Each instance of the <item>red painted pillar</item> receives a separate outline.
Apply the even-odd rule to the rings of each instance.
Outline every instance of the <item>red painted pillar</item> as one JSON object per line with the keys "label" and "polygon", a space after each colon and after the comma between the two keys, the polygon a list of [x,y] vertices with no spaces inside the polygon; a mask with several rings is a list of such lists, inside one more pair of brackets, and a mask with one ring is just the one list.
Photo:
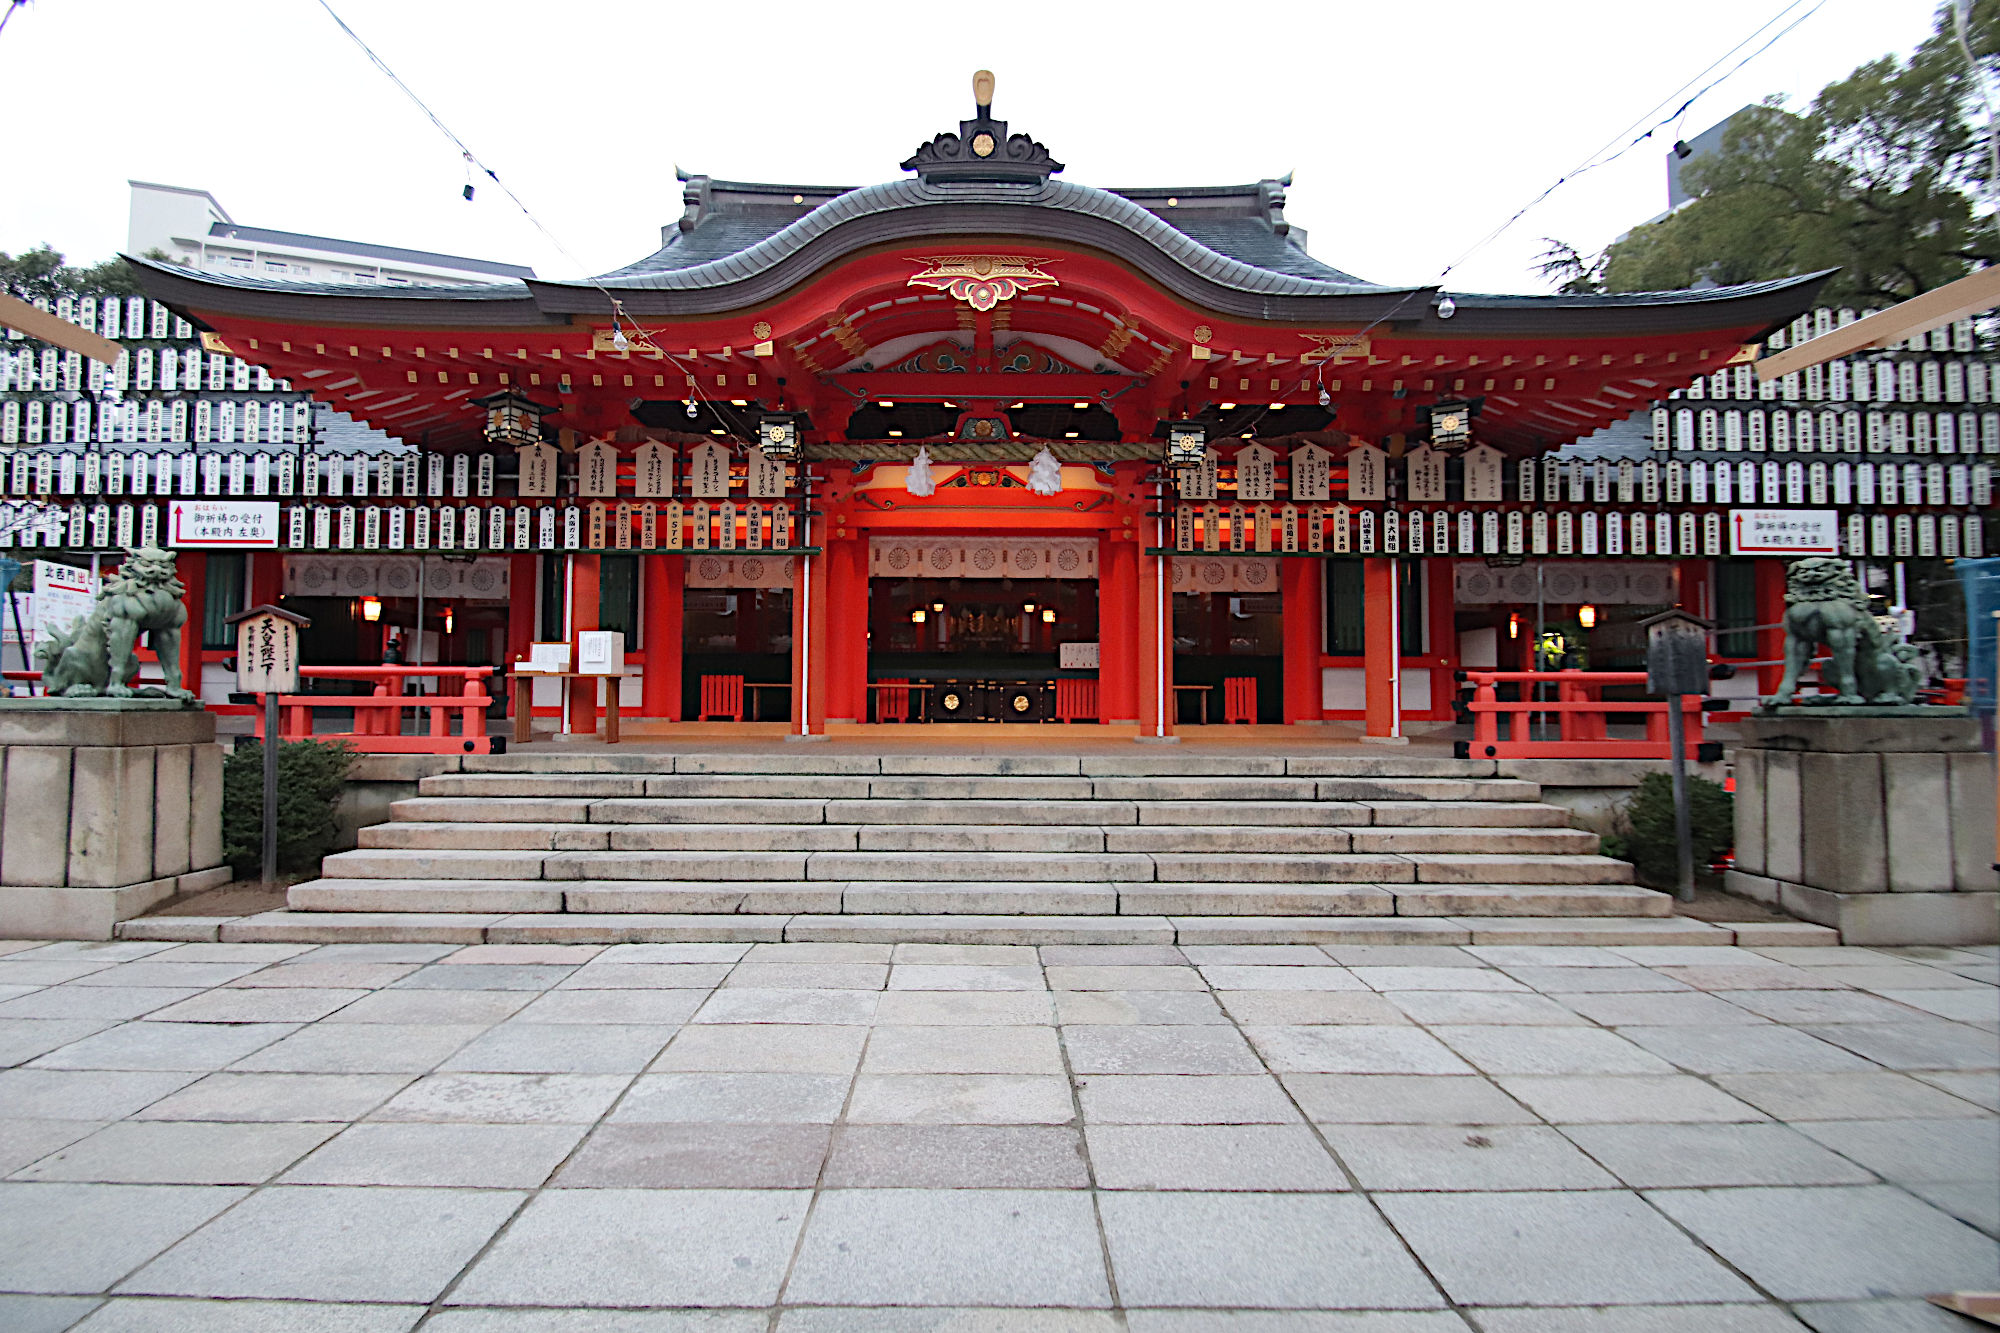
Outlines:
{"label": "red painted pillar", "polygon": [[195,553],[191,559],[184,553],[179,561],[177,573],[184,586],[183,604],[187,611],[187,620],[181,635],[179,654],[182,687],[198,696],[201,692],[201,658],[205,626],[207,554]]}
{"label": "red painted pillar", "polygon": [[1386,558],[1367,558],[1364,562],[1364,619],[1365,736],[1390,737],[1400,736],[1400,706],[1397,561]]}
{"label": "red painted pillar", "polygon": [[865,543],[855,538],[838,538],[827,542],[823,560],[826,566],[828,632],[827,657],[826,710],[829,720],[841,722],[866,721],[868,590]]}
{"label": "red painted pillar", "polygon": [[1323,642],[1322,563],[1319,559],[1297,558],[1280,560],[1283,625],[1283,719],[1286,724],[1319,723],[1323,716],[1320,655]]}
{"label": "red painted pillar", "polygon": [[1138,555],[1138,607],[1137,662],[1140,738],[1163,740],[1174,737],[1177,719],[1173,680],[1173,606],[1171,557]]}
{"label": "red painted pillar", "polygon": [[[1757,631],[1758,659],[1775,663],[1784,656],[1784,632],[1782,624],[1786,611],[1785,591],[1788,562],[1779,558],[1758,558],[1754,565],[1756,624],[1773,627]],[[1782,679],[1782,664],[1758,667],[1759,693],[1765,695],[1774,694]]]}
{"label": "red painted pillar", "polygon": [[1434,557],[1425,560],[1428,654],[1442,665],[1429,668],[1431,689],[1431,719],[1444,720],[1451,718],[1450,704],[1457,688],[1452,674],[1459,668],[1453,561]]}
{"label": "red painted pillar", "polygon": [[[505,668],[511,677],[516,662],[528,659],[536,633],[539,557],[533,554],[514,554],[509,556],[509,586]],[[510,714],[514,706],[514,689],[505,688],[506,706]]]}
{"label": "red painted pillar", "polygon": [[254,552],[245,555],[249,563],[250,605],[277,605],[283,592],[283,556],[275,552]]}
{"label": "red painted pillar", "polygon": [[1099,710],[1105,723],[1133,724],[1140,719],[1139,694],[1139,546],[1129,533],[1109,533],[1099,539]]}
{"label": "red painted pillar", "polygon": [[684,556],[648,553],[643,559],[642,590],[643,599],[642,624],[645,659],[640,713],[644,716],[672,721],[681,721],[684,626]]}
{"label": "red painted pillar", "polygon": [[[580,660],[578,637],[581,631],[598,629],[600,556],[593,554],[577,553],[569,556],[568,601],[568,636],[571,648],[572,670]],[[597,700],[598,682],[589,680],[570,681],[567,729],[572,734],[593,734],[597,726]]]}
{"label": "red painted pillar", "polygon": [[828,633],[829,559],[824,553],[817,556],[800,556],[794,589],[791,682],[792,709],[790,735],[824,737],[830,660]]}

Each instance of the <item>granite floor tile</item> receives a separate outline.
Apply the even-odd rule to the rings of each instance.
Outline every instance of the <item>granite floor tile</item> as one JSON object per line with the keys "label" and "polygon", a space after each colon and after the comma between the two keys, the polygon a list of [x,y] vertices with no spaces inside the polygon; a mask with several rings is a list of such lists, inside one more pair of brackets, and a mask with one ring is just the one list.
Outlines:
{"label": "granite floor tile", "polygon": [[2000,1240],[2000,1192],[1990,1178],[1947,1181],[1897,1181],[1902,1188],[1933,1206],[1995,1238]]}
{"label": "granite floor tile", "polygon": [[79,1322],[101,1303],[98,1297],[33,1296],[0,1294],[0,1328],[6,1328],[12,1333],[60,1333],[79,1326]]}
{"label": "granite floor tile", "polygon": [[1761,1121],[1768,1118],[1765,1113],[1690,1075],[1585,1076],[1509,1076],[1497,1080],[1507,1093],[1552,1123],[1685,1123]]}
{"label": "granite floor tile", "polygon": [[321,945],[298,955],[299,961],[310,962],[343,961],[409,963],[428,963],[455,952],[462,946],[451,944],[432,944],[401,942],[379,942],[375,943],[341,943]]}
{"label": "granite floor tile", "polygon": [[1247,1027],[1243,1030],[1273,1071],[1284,1073],[1468,1074],[1473,1070],[1437,1038],[1414,1027],[1355,1025],[1351,1026],[1307,1026]]}
{"label": "granite floor tile", "polygon": [[1324,944],[1319,947],[1335,963],[1349,967],[1372,966],[1408,966],[1481,968],[1487,965],[1468,950],[1457,946],[1429,945],[1356,945]]}
{"label": "granite floor tile", "polygon": [[1048,989],[1040,966],[993,966],[938,964],[898,964],[892,970],[888,983],[889,990],[948,991],[1041,991]]}
{"label": "granite floor tile", "polygon": [[55,985],[0,1003],[0,1019],[46,1019],[95,1020],[106,1023],[136,1018],[162,1010],[200,995],[198,990],[187,988],[104,986],[82,987]]}
{"label": "granite floor tile", "polygon": [[1537,966],[1558,967],[1630,967],[1638,964],[1606,947],[1589,946],[1505,945],[1466,946],[1465,953],[1491,966],[1502,968]]}
{"label": "granite floor tile", "polygon": [[285,1173],[282,1183],[300,1185],[347,1185],[422,1186],[490,1189],[531,1189],[542,1185],[582,1139],[587,1127],[575,1124],[366,1123],[351,1125]]}
{"label": "granite floor tile", "polygon": [[847,1113],[848,1122],[858,1124],[1066,1124],[1076,1118],[1068,1080],[1057,1076],[1013,1075],[895,1075],[862,1073],[855,1081]]}
{"label": "granite floor tile", "polygon": [[1340,1024],[1392,1026],[1411,1022],[1405,1012],[1387,997],[1373,992],[1291,991],[1225,991],[1215,997],[1231,1018],[1247,1027],[1277,1027]]}
{"label": "granite floor tile", "polygon": [[447,959],[421,967],[392,983],[395,989],[498,990],[546,990],[570,978],[579,969],[571,965],[539,964],[501,964],[472,967],[451,965]]}
{"label": "granite floor tile", "polygon": [[1755,1291],[1698,1247],[1633,1193],[1602,1191],[1445,1194],[1390,1194],[1374,1196],[1391,1222],[1456,1302],[1478,1305],[1599,1305],[1752,1301]]}
{"label": "granite floor tile", "polygon": [[1300,1113],[1281,1084],[1268,1075],[1092,1075],[1077,1076],[1076,1086],[1085,1122],[1101,1124],[1278,1124],[1299,1121]]}
{"label": "granite floor tile", "polygon": [[1730,1026],[1705,1027],[1689,1025],[1652,1027],[1630,1026],[1618,1030],[1624,1038],[1690,1072],[1711,1075],[1784,1072],[1833,1072],[1868,1069],[1866,1061],[1803,1031],[1775,1025],[1756,1027]]}
{"label": "granite floor tile", "polygon": [[664,1123],[614,1123],[599,1127],[561,1170],[553,1184],[563,1188],[740,1189],[812,1188],[827,1154],[831,1128],[824,1124]]}
{"label": "granite floor tile", "polygon": [[613,945],[602,951],[593,961],[596,965],[615,964],[728,964],[740,961],[754,947],[747,943],[719,942],[692,942],[688,943],[646,943]]}
{"label": "granite floor tile", "polygon": [[666,989],[654,991],[631,989],[585,990],[561,988],[541,993],[513,1014],[513,1021],[525,1023],[586,1023],[601,1022],[627,1024],[676,1025],[688,1021],[703,1007],[709,993],[692,989]]}
{"label": "granite floor tile", "polygon": [[1839,989],[1845,984],[1830,974],[1828,969],[1806,969],[1769,965],[1735,965],[1709,964],[1657,967],[1662,974],[1707,992],[1754,990],[1805,989]]}
{"label": "granite floor tile", "polygon": [[1646,1197],[1768,1292],[1786,1301],[1829,1301],[1924,1295],[1935,1291],[1992,1289],[2000,1259],[2000,1247],[1975,1229],[1891,1186],[1660,1191]]}
{"label": "granite floor tile", "polygon": [[1875,1183],[1871,1174],[1788,1126],[1772,1123],[1738,1123],[1730,1124],[1605,1124],[1565,1126],[1564,1133],[1627,1185],[1637,1189],[1777,1185],[1835,1185]]}
{"label": "granite floor tile", "polygon": [[1360,1124],[1430,1124],[1463,1126],[1536,1123],[1537,1116],[1485,1078],[1467,1075],[1433,1075],[1303,1073],[1283,1075],[1283,1082],[1310,1118],[1325,1125]]}
{"label": "granite floor tile", "polygon": [[1915,1071],[1911,1077],[1988,1111],[2000,1112],[2000,1072],[1986,1071]]}
{"label": "granite floor tile", "polygon": [[869,1029],[859,1026],[747,1024],[713,1024],[685,1026],[652,1064],[653,1071],[766,1072],[847,1074],[857,1068]]}
{"label": "granite floor tile", "polygon": [[78,941],[57,941],[40,944],[24,952],[22,957],[38,960],[84,960],[102,963],[111,963],[132,961],[173,949],[174,945],[166,942],[82,940]]}
{"label": "granite floor tile", "polygon": [[511,1124],[547,1123],[552,1124],[591,1123],[600,1118],[629,1084],[632,1076],[549,1073],[438,1073],[417,1080],[377,1109],[371,1118],[380,1121],[418,1121]]}
{"label": "granite floor tile", "polygon": [[191,962],[255,963],[267,965],[283,962],[314,951],[317,947],[309,944],[197,942],[177,945],[151,957],[156,961]]}
{"label": "granite floor tile", "polygon": [[1481,1308],[1471,1312],[1483,1333],[1691,1333],[1804,1333],[1805,1326],[1779,1306],[1768,1304],[1695,1305],[1670,1305],[1572,1308]]}
{"label": "granite floor tile", "polygon": [[601,959],[574,971],[560,986],[564,989],[681,989],[708,990],[720,985],[732,970],[730,964],[703,962],[616,962],[609,951]]}
{"label": "granite floor tile", "polygon": [[351,1121],[366,1115],[411,1081],[407,1074],[338,1074],[238,1073],[226,1071],[206,1076],[136,1112],[141,1119],[270,1122],[279,1121]]}
{"label": "granite floor tile", "polygon": [[968,945],[913,942],[892,945],[891,961],[900,964],[980,965],[999,966],[1036,966],[1040,962],[1035,945]]}
{"label": "granite floor tile", "polygon": [[846,1100],[851,1079],[848,1075],[695,1072],[644,1074],[634,1081],[609,1118],[617,1122],[827,1123],[836,1120]]}
{"label": "granite floor tile", "polygon": [[0,1290],[19,1293],[82,1294],[98,1293],[244,1197],[245,1189],[213,1186],[154,1186],[75,1183],[0,1183]]}
{"label": "granite floor tile", "polygon": [[190,1023],[241,1024],[264,1023],[303,1023],[318,1020],[370,993],[359,989],[282,988],[278,989],[215,989],[149,1013],[148,1019]]}
{"label": "granite floor tile", "polygon": [[10,955],[0,962],[0,984],[17,985],[51,986],[107,970],[114,965],[114,960],[97,960],[59,957],[47,958]]}
{"label": "granite floor tile", "polygon": [[786,1289],[786,1300],[806,1304],[1024,1306],[1108,1307],[1110,1296],[1091,1200],[1081,1192],[1061,1190],[827,1190],[819,1196]]}
{"label": "granite floor tile", "polygon": [[118,1297],[109,1301],[75,1329],[75,1333],[406,1333],[426,1311],[424,1305],[224,1300],[193,1298]]}
{"label": "granite floor tile", "polygon": [[1469,1326],[1458,1314],[1448,1311],[1246,1311],[1149,1309],[1128,1311],[1126,1328],[1131,1333],[1466,1333]]}
{"label": "granite floor tile", "polygon": [[874,1020],[882,991],[870,989],[755,988],[731,986],[711,992],[691,1021],[699,1023],[766,1023],[864,1025]]}
{"label": "granite floor tile", "polygon": [[823,1180],[826,1188],[952,1188],[1055,1189],[1082,1188],[1090,1184],[1079,1136],[1073,1127],[1026,1125],[887,1125],[849,1124],[837,1130]]}
{"label": "granite floor tile", "polygon": [[764,1307],[775,1301],[807,1210],[809,1195],[802,1191],[722,1190],[546,1190],[536,1197],[451,1294],[451,1303],[467,1305]]}
{"label": "granite floor tile", "polygon": [[84,1019],[0,1019],[0,1068],[24,1063],[105,1029],[118,1020]]}
{"label": "granite floor tile", "polygon": [[1062,1028],[1062,1038],[1073,1072],[1080,1074],[1107,1073],[1148,1074],[1218,1074],[1262,1072],[1257,1056],[1233,1028],[1215,1025],[1169,1025],[1147,1026],[1075,1025]]}
{"label": "granite floor tile", "polygon": [[1461,1056],[1488,1075],[1667,1074],[1673,1072],[1673,1065],[1611,1032],[1590,1028],[1475,1026],[1435,1026],[1430,1031]]}
{"label": "granite floor tile", "polygon": [[1259,965],[1338,966],[1321,947],[1309,944],[1273,945],[1222,945],[1186,946],[1180,950],[1187,961],[1201,967],[1220,965]]}
{"label": "granite floor tile", "polygon": [[892,962],[896,945],[886,943],[819,941],[788,941],[784,942],[762,942],[752,945],[744,956],[747,961],[762,963],[861,963],[880,964]]}
{"label": "granite floor tile", "polygon": [[119,1070],[186,1070],[207,1072],[219,1069],[297,1031],[296,1024],[254,1023],[230,1025],[143,1021],[122,1024],[69,1044],[35,1060],[31,1068]]}
{"label": "granite floor tile", "polygon": [[572,1024],[506,1022],[489,1029],[441,1062],[441,1070],[522,1073],[568,1073],[589,1074],[638,1073],[655,1057],[679,1029],[673,1026],[600,1023]]}
{"label": "granite floor tile", "polygon": [[119,1285],[120,1293],[317,1300],[432,1301],[518,1207],[523,1195],[507,1191],[275,1186],[262,1190],[172,1248]]}
{"label": "granite floor tile", "polygon": [[1327,1140],[1364,1189],[1394,1191],[1583,1190],[1616,1187],[1617,1181],[1553,1128],[1528,1125],[1324,1125]]}
{"label": "granite floor tile", "polygon": [[478,991],[391,990],[374,992],[327,1016],[323,1021],[334,1024],[492,1024],[502,1021],[537,998],[533,992],[509,991]]}
{"label": "granite floor tile", "polygon": [[1594,992],[1562,994],[1560,1003],[1591,1021],[1610,1027],[1688,1025],[1711,1027],[1722,1025],[1755,1026],[1771,1021],[1716,995],[1689,990],[1672,992]]}
{"label": "granite floor tile", "polygon": [[1551,995],[1594,993],[1626,994],[1690,991],[1694,989],[1683,982],[1648,968],[1636,966],[1622,967],[1508,965],[1501,969],[1510,977],[1539,992]]}
{"label": "granite floor tile", "polygon": [[1187,951],[1175,945],[1044,945],[1037,948],[1042,965],[1184,965],[1192,960]]}
{"label": "granite floor tile", "polygon": [[2000,1119],[1953,1119],[1852,1120],[1798,1123],[1798,1131],[1891,1182],[1996,1182],[1992,1192],[2000,1197]]}
{"label": "granite floor tile", "polygon": [[1901,1070],[1989,1070],[2000,1066],[2000,1040],[1994,1033],[1939,1019],[1932,1019],[1892,1024],[1844,1024],[1804,1028],[1802,1032],[1852,1052],[1880,1066]]}
{"label": "granite floor tile", "polygon": [[1799,1319],[1815,1333],[1968,1333],[1966,1319],[1915,1298],[1847,1302],[1800,1302],[1793,1307]]}
{"label": "granite floor tile", "polygon": [[1388,1307],[1410,1309],[1435,1308],[1444,1304],[1436,1290],[1369,1204],[1357,1196],[1329,1194],[1231,1194],[1175,1192],[1114,1192],[1100,1196],[1099,1204],[1121,1301],[1130,1306],[1265,1309]]}
{"label": "granite floor tile", "polygon": [[1371,989],[1382,992],[1424,990],[1460,991],[1523,992],[1530,988],[1498,969],[1482,967],[1470,968],[1451,967],[1391,966],[1359,966],[1352,969],[1353,976]]}
{"label": "granite floor tile", "polygon": [[1427,1025],[1491,1025],[1584,1026],[1587,1021],[1575,1012],[1542,995],[1470,991],[1431,991],[1389,991],[1386,998],[1414,1021]]}
{"label": "granite floor tile", "polygon": [[337,1127],[321,1123],[224,1124],[200,1122],[128,1121],[111,1125],[40,1160],[16,1173],[15,1180],[84,1181],[134,1184],[257,1185],[271,1178],[337,1132]]}
{"label": "granite floor tile", "polygon": [[231,984],[236,987],[269,988],[375,989],[387,986],[417,970],[417,964],[356,961],[298,961],[254,970]]}
{"label": "granite floor tile", "polygon": [[151,960],[121,964],[113,968],[80,976],[67,984],[82,987],[101,985],[196,989],[204,989],[233,981],[260,970],[264,965],[259,963],[207,963]]}
{"label": "granite floor tile", "polygon": [[1369,988],[1350,970],[1335,965],[1305,967],[1289,964],[1210,964],[1200,967],[1199,976],[1216,991],[1273,991],[1366,992]]}
{"label": "granite floor tile", "polygon": [[1064,1074],[1064,1065],[1055,1027],[1017,1026],[979,1027],[877,1026],[869,1040],[861,1067],[866,1073],[907,1074]]}
{"label": "granite floor tile", "polygon": [[[1716,996],[1766,1018],[1789,1024],[1893,1023],[1913,1020],[1908,1007],[1879,996],[1853,990],[1747,990],[1713,992]],[[1986,997],[1988,1010],[1998,1009],[1989,993]],[[1931,992],[1937,994],[1958,995],[1966,992]]]}
{"label": "granite floor tile", "polygon": [[1087,991],[1070,990],[1054,992],[1057,1022],[1078,1025],[1220,1024],[1229,1022],[1215,996],[1207,991],[1165,991],[1151,990]]}
{"label": "granite floor tile", "polygon": [[1301,1124],[1205,1125],[1177,1124],[1122,1125],[1088,1124],[1085,1133],[1092,1169],[1100,1190],[1336,1191],[1347,1189],[1347,1180],[1312,1130]]}
{"label": "granite floor tile", "polygon": [[1045,1024],[1055,1021],[1054,997],[1046,992],[1012,991],[914,991],[890,989],[877,997],[874,1019],[879,1023],[909,1026],[920,1025],[975,1025]]}
{"label": "granite floor tile", "polygon": [[1897,988],[1877,991],[1881,998],[1934,1015],[1955,1021],[1989,1026],[2000,1022],[2000,996],[1991,988],[1952,990]]}
{"label": "granite floor tile", "polygon": [[1204,981],[1205,974],[1190,966],[1051,965],[1045,969],[1048,987],[1056,991],[1122,991],[1131,990],[1200,992],[1208,988]]}
{"label": "granite floor tile", "polygon": [[97,1132],[107,1122],[88,1120],[35,1119],[10,1119],[0,1119],[0,1175],[10,1174],[35,1162],[53,1152]]}
{"label": "granite floor tile", "polygon": [[541,944],[483,944],[463,947],[437,961],[453,965],[540,964],[581,965],[603,953],[607,946],[592,944]]}
{"label": "granite floor tile", "polygon": [[11,1118],[69,1120],[113,1120],[129,1116],[195,1081],[197,1075],[183,1071],[81,1071],[23,1068],[0,1071],[0,1111]]}
{"label": "granite floor tile", "polygon": [[830,962],[818,963],[793,962],[777,963],[758,962],[753,958],[738,964],[723,984],[725,988],[879,991],[885,987],[889,970],[887,964]]}
{"label": "granite floor tile", "polygon": [[236,1061],[230,1068],[240,1072],[352,1073],[426,1073],[487,1028],[480,1024],[320,1024],[309,1025]]}
{"label": "granite floor tile", "polygon": [[1122,1333],[1128,1326],[1108,1310],[1007,1309],[954,1307],[866,1307],[794,1307],[783,1312],[776,1327],[779,1333]]}
{"label": "granite floor tile", "polygon": [[1840,1073],[1734,1074],[1716,1076],[1714,1082],[1726,1091],[1780,1119],[1794,1121],[1895,1119],[1900,1118],[1971,1118],[1981,1116],[1984,1108],[1914,1077],[1882,1070],[1864,1070]]}

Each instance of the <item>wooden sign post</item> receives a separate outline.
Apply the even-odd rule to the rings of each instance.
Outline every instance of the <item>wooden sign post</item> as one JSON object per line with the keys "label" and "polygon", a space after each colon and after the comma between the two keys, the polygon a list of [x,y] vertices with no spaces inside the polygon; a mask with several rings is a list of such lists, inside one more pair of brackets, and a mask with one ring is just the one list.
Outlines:
{"label": "wooden sign post", "polygon": [[299,692],[298,632],[311,624],[308,617],[265,603],[227,619],[237,627],[237,692],[263,694],[264,712],[262,843],[262,879],[266,889],[276,888],[277,843],[279,695]]}

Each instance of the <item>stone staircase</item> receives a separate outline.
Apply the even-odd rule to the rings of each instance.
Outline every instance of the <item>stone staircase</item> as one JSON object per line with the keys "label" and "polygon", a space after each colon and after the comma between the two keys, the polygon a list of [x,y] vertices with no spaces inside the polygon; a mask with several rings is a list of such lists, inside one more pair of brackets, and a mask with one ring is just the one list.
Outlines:
{"label": "stone staircase", "polygon": [[642,919],[848,922],[854,928],[896,920],[931,922],[930,939],[951,923],[1019,936],[1035,921],[1070,939],[1089,921],[1373,918],[1579,918],[1611,922],[1669,915],[1668,897],[1633,885],[1628,864],[1597,855],[1597,836],[1567,827],[1567,811],[1541,802],[1537,783],[1497,776],[1493,761],[1394,756],[1255,757],[1175,752],[1067,755],[857,754],[794,749],[763,754],[531,753],[463,759],[461,771],[423,779],[417,797],[396,803],[390,822],[364,830],[357,850],[326,857],[322,878],[292,888],[287,916],[394,922],[393,913],[535,922],[544,913],[630,938]]}

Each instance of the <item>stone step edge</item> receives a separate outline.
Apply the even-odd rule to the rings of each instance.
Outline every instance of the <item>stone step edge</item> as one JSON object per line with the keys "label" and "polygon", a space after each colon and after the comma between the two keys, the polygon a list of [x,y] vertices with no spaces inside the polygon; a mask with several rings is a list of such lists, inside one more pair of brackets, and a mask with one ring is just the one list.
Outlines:
{"label": "stone step edge", "polygon": [[1687,918],[1512,918],[944,917],[841,917],[561,916],[488,914],[297,913],[277,911],[242,917],[142,917],[119,923],[114,934],[121,939],[185,942],[256,942],[547,943],[855,941],[862,942],[1236,944],[1320,942],[1347,944],[1641,945],[1654,944],[1764,947],[1838,944],[1837,931],[1800,922],[1711,924]]}

